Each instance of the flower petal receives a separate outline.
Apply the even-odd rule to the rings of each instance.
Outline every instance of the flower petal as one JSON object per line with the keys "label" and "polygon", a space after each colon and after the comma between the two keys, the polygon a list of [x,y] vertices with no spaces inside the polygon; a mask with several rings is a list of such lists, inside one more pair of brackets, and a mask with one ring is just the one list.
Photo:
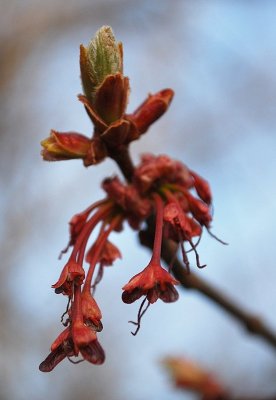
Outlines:
{"label": "flower petal", "polygon": [[105,360],[105,354],[103,349],[98,340],[94,340],[87,345],[80,348],[80,351],[84,359],[89,362],[96,365],[102,365]]}

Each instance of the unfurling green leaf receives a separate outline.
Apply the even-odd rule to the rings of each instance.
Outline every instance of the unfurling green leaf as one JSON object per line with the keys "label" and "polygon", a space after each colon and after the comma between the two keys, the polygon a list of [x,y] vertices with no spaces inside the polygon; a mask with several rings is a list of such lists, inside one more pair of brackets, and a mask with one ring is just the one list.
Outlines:
{"label": "unfurling green leaf", "polygon": [[122,44],[121,42],[117,43],[112,30],[109,26],[102,26],[97,32],[94,39],[93,38],[87,48],[81,45],[80,52],[80,57],[81,75],[83,87],[86,96],[93,102],[94,98],[95,92],[107,76],[119,73],[123,74],[123,57]]}

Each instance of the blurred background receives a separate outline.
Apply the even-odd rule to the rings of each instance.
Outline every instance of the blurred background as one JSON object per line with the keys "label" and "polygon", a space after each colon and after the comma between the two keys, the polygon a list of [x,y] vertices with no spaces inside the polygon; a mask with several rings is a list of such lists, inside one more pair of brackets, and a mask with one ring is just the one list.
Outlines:
{"label": "blurred background", "polygon": [[184,0],[47,0],[2,0],[0,29],[1,43],[0,85],[1,95],[0,142],[1,186],[0,209],[1,214],[0,237],[1,264],[0,319],[0,398],[4,400],[82,399],[141,400],[152,398],[163,400],[195,399],[195,396],[175,389],[160,362],[167,355],[183,355],[199,363],[217,375],[235,395],[264,396],[276,393],[276,353],[262,340],[248,335],[239,324],[198,293],[183,290],[177,304],[158,302],[147,311],[137,338],[130,334],[132,327],[127,321],[136,317],[138,304],[126,305],[121,302],[121,287],[149,261],[149,252],[138,245],[135,232],[128,229],[112,238],[122,251],[123,257],[114,267],[106,269],[104,279],[97,291],[96,298],[103,311],[104,330],[100,335],[100,341],[106,351],[107,361],[100,367],[85,363],[75,366],[64,360],[50,375],[39,372],[38,366],[48,353],[50,345],[61,329],[60,316],[66,308],[66,299],[53,293],[50,285],[56,281],[64,261],[58,261],[58,254],[68,241],[68,222],[72,216],[103,196],[100,186],[102,178],[119,172],[112,160],[86,170],[80,161],[56,163],[41,162],[40,141],[48,135],[51,128],[61,131],[75,130],[90,136],[91,125],[76,95],[81,92],[78,60],[80,42],[86,45],[101,25],[111,25],[118,40],[123,40],[125,73],[130,79],[132,89],[128,110],[132,111],[146,96],[166,87],[174,88],[176,94],[169,110],[142,139],[131,146],[133,158],[137,163],[141,152],[165,153],[180,160],[209,180],[213,189],[215,210],[213,232],[231,245],[225,247],[205,234],[199,247],[201,261],[209,266],[198,273],[244,307],[261,316],[276,331],[275,256],[276,84],[276,1]]}

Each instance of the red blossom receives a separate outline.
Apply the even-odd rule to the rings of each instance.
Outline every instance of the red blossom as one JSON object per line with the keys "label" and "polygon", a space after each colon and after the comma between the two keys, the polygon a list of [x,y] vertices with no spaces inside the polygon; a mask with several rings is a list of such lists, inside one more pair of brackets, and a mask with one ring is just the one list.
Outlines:
{"label": "red blossom", "polygon": [[126,303],[131,303],[145,295],[149,303],[154,303],[159,298],[165,302],[175,302],[178,298],[178,293],[174,287],[174,285],[178,283],[160,264],[162,239],[163,221],[163,212],[164,210],[163,201],[158,194],[154,194],[153,197],[156,210],[156,220],[153,253],[150,261],[147,267],[143,271],[136,275],[123,287],[122,300]]}
{"label": "red blossom", "polygon": [[121,207],[124,213],[125,217],[128,221],[131,227],[138,229],[141,222],[145,220],[150,214],[152,209],[151,203],[148,198],[141,197],[137,189],[133,184],[126,185],[122,184],[117,176],[113,178],[109,178],[104,180],[102,186],[109,196],[115,203]]}
{"label": "red blossom", "polygon": [[76,349],[79,350],[85,360],[93,364],[99,365],[103,363],[105,359],[105,353],[97,339],[97,336],[95,331],[78,320],[77,322],[73,323],[72,330],[72,338]]}
{"label": "red blossom", "polygon": [[186,195],[185,195],[188,201],[190,211],[198,222],[202,225],[207,226],[205,227],[209,228],[212,217],[210,213],[210,207],[204,202],[203,201],[196,198],[189,193],[187,191]]}
{"label": "red blossom", "polygon": [[[117,246],[116,246],[111,242],[107,239],[104,245],[98,258],[98,262],[103,266],[111,266],[116,259],[118,258],[122,258],[121,252],[120,251]],[[86,256],[86,260],[89,264],[92,261],[94,252],[95,252],[97,246],[97,242],[95,242],[90,248],[87,253]]]}
{"label": "red blossom", "polygon": [[55,351],[59,346],[70,339],[70,328],[68,327],[62,331],[52,344],[51,347],[51,351]]}
{"label": "red blossom", "polygon": [[173,286],[179,283],[163,268],[159,265],[150,263],[143,271],[136,275],[130,280],[128,284],[124,285],[123,289],[122,300],[128,304],[132,303],[141,297],[146,296],[147,300],[152,304],[158,300],[158,298],[167,303],[176,301],[179,296],[177,291]]}
{"label": "red blossom", "polygon": [[74,347],[72,339],[68,339],[60,344],[55,350],[52,350],[48,356],[46,358],[39,366],[39,370],[42,372],[50,372],[62,361],[67,357],[71,357],[74,356]]}
{"label": "red blossom", "polygon": [[189,188],[193,185],[193,180],[187,167],[183,164],[168,157],[169,156],[163,155],[155,156],[151,154],[146,154],[142,156],[141,163],[135,170],[134,177],[134,181],[136,186],[139,190],[139,192],[144,193],[152,189],[156,189],[156,187],[161,187],[168,184],[176,184],[180,185],[184,188]]}
{"label": "red blossom", "polygon": [[70,357],[75,355],[74,351],[74,347],[69,328],[66,328],[55,340],[52,344],[50,353],[43,362],[39,366],[40,371],[45,372],[49,372],[53,370],[61,361],[67,357]]}
{"label": "red blossom", "polygon": [[55,284],[52,285],[52,288],[54,288],[56,293],[61,293],[65,295],[72,296],[73,290],[73,286],[74,284],[78,285],[82,284],[85,277],[85,272],[82,266],[77,263],[73,261],[69,261],[64,267],[58,280]]}
{"label": "red blossom", "polygon": [[164,209],[164,221],[168,222],[175,233],[174,237],[176,237],[176,241],[179,241],[179,239],[186,240],[190,241],[194,236],[200,236],[202,229],[200,225],[193,219],[186,214],[181,208],[177,202],[169,202]]}
{"label": "red blossom", "polygon": [[50,372],[62,361],[66,358],[77,357],[80,352],[84,359],[93,364],[99,365],[103,363],[105,359],[104,351],[97,339],[96,333],[89,327],[79,322],[77,322],[63,331],[51,345],[51,351],[44,361],[40,364],[39,368],[41,372]]}

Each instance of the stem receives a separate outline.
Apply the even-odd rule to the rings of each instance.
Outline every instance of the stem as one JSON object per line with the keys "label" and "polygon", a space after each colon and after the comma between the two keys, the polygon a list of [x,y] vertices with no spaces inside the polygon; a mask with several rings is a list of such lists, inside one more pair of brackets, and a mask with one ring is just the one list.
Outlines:
{"label": "stem", "polygon": [[102,232],[97,240],[97,245],[94,253],[93,258],[90,263],[90,265],[86,278],[83,288],[83,292],[88,291],[90,294],[90,290],[92,281],[93,274],[100,255],[108,237],[111,232],[116,226],[119,222],[121,218],[121,216],[116,216],[112,221],[109,226],[107,230]]}
{"label": "stem", "polygon": [[[187,289],[194,289],[207,297],[243,324],[246,329],[249,333],[257,335],[261,337],[276,349],[276,335],[270,328],[263,323],[261,319],[254,315],[249,313],[243,309],[233,301],[218,290],[194,274],[186,275],[184,265],[177,259],[175,259],[173,264],[172,271],[175,277],[181,284],[181,285]],[[162,256],[168,265],[175,253],[173,246],[168,241],[164,240],[162,250]]]}
{"label": "stem", "polygon": [[152,257],[150,263],[159,264],[160,264],[160,260],[162,243],[163,220],[163,208],[164,210],[163,202],[161,198],[158,194],[154,193],[153,195],[156,207],[156,218],[155,233]]}
{"label": "stem", "polygon": [[109,149],[109,156],[116,162],[125,178],[128,182],[131,182],[133,176],[134,170],[134,165],[130,157],[129,150],[128,152],[128,147],[124,146],[123,148],[117,149],[113,152],[112,153]]}
{"label": "stem", "polygon": [[83,250],[83,246],[84,242],[86,246],[86,244],[91,233],[94,228],[99,221],[107,216],[110,211],[112,207],[112,205],[107,203],[106,205],[101,206],[101,207],[86,223],[79,235],[77,239],[70,257],[70,261],[75,259],[78,252],[79,252],[80,248],[82,248],[81,254],[78,258],[78,259],[82,264],[83,253],[85,249],[85,245]]}
{"label": "stem", "polygon": [[83,319],[81,307],[81,286],[74,285],[74,299],[72,303],[72,320],[75,322],[83,322]]}

